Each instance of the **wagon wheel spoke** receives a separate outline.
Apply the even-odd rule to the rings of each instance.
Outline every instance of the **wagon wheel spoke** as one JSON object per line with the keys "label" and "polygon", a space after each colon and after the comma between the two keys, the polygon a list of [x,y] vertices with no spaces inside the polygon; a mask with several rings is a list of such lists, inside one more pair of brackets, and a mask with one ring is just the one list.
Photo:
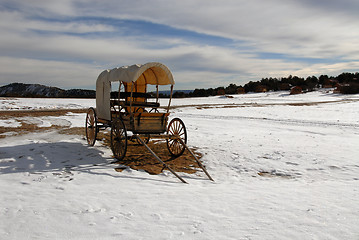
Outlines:
{"label": "wagon wheel spoke", "polygon": [[176,142],[175,140],[170,140],[170,143],[169,148],[173,148],[173,147]]}
{"label": "wagon wheel spoke", "polygon": [[171,144],[170,145],[169,149],[172,149],[170,150],[173,155],[178,155],[180,152],[182,144],[180,144],[177,140],[173,140]]}
{"label": "wagon wheel spoke", "polygon": [[86,119],[86,124],[85,128],[86,132],[86,138],[89,145],[92,146],[95,144],[97,135],[98,128],[97,127],[97,118],[96,113],[94,108],[89,108],[87,112]]}
{"label": "wagon wheel spoke", "polygon": [[176,122],[178,121],[174,122],[173,132],[176,133],[177,133],[180,127],[178,122]]}
{"label": "wagon wheel spoke", "polygon": [[177,129],[177,133],[181,132],[183,130],[183,126],[179,124],[178,123]]}
{"label": "wagon wheel spoke", "polygon": [[187,134],[185,126],[182,120],[178,118],[175,118],[169,123],[167,133],[169,135],[169,139],[167,139],[167,146],[171,155],[175,157],[182,155],[185,149],[185,147],[184,147],[179,139],[180,139],[185,143],[187,143]]}

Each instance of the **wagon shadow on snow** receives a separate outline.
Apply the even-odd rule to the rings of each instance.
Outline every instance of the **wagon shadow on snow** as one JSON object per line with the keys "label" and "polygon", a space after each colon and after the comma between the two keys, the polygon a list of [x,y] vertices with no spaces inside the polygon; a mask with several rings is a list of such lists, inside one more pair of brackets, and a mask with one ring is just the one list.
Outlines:
{"label": "wagon shadow on snow", "polygon": [[[137,177],[116,174],[115,170],[118,172],[130,168],[136,170],[141,170],[151,174],[160,174],[164,169],[146,150],[143,146],[135,143],[129,143],[128,155],[124,160],[116,162],[111,156],[105,158],[102,151],[95,147],[91,147],[81,143],[65,142],[57,142],[55,143],[34,143],[5,147],[0,147],[0,174],[24,173],[33,174],[38,174],[51,173],[56,176],[65,177],[69,180],[73,180],[73,174],[81,172],[89,174],[101,175],[105,175],[113,177],[134,178]],[[174,169],[179,172],[196,173],[196,165],[187,152],[183,156],[176,158],[171,158],[167,151],[163,150],[163,143],[150,141],[150,145],[163,160]],[[106,168],[113,170],[113,173],[100,170]],[[196,152],[196,155],[200,158],[201,154]],[[115,162],[117,164],[110,164]]]}
{"label": "wagon shadow on snow", "polygon": [[35,143],[6,147],[0,147],[0,174],[21,173],[42,173],[51,172],[54,174],[58,174],[62,172],[68,172],[72,169],[79,172],[86,172],[96,174],[95,172],[91,171],[94,166],[107,165],[111,160],[101,156],[103,152],[95,148],[89,147],[80,143],[62,142],[58,142],[56,143]]}

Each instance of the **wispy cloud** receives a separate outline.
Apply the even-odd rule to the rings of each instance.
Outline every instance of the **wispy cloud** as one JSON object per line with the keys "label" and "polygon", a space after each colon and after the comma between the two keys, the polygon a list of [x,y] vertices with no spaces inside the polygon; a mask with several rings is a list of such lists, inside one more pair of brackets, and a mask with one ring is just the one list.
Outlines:
{"label": "wispy cloud", "polygon": [[94,87],[97,76],[103,69],[137,63],[144,63],[150,61],[159,61],[169,66],[181,88],[226,86],[230,83],[242,84],[251,80],[258,80],[262,77],[296,75],[304,76],[324,74],[333,75],[345,71],[357,71],[359,63],[359,33],[356,28],[359,24],[359,17],[354,9],[359,9],[359,2],[346,0],[340,2],[331,0],[298,1],[292,0],[284,1],[274,0],[262,1],[258,0],[248,1],[237,0],[215,1],[202,0],[164,1],[154,0],[150,3],[144,0],[130,1],[109,0],[103,1],[83,0],[50,1],[30,0],[0,0],[0,85],[15,81],[51,84],[62,87]]}

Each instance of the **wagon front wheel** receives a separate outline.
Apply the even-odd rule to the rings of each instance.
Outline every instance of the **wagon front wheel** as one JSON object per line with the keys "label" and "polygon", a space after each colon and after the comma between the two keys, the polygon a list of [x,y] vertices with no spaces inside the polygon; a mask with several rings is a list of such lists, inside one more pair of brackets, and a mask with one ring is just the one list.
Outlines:
{"label": "wagon front wheel", "polygon": [[89,145],[92,146],[95,144],[97,135],[97,118],[96,113],[94,108],[89,108],[87,112],[86,119],[86,138]]}
{"label": "wagon front wheel", "polygon": [[125,126],[122,120],[119,119],[114,121],[111,127],[111,147],[113,154],[116,159],[121,160],[125,157],[127,149],[127,134]]}
{"label": "wagon front wheel", "polygon": [[187,142],[187,132],[184,124],[182,120],[178,118],[173,118],[175,119],[172,119],[168,126],[167,133],[170,136],[167,140],[167,146],[169,151],[172,156],[177,157],[181,155],[182,155],[185,150],[185,146],[182,143],[182,142],[186,144]]}

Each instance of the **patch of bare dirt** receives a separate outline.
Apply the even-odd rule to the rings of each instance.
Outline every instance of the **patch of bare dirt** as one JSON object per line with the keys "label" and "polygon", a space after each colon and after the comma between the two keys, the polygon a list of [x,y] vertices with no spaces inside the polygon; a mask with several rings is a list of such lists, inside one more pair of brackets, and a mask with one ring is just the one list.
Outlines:
{"label": "patch of bare dirt", "polygon": [[73,127],[71,128],[65,128],[59,129],[59,133],[61,134],[72,135],[79,135],[85,137],[85,127]]}
{"label": "patch of bare dirt", "polygon": [[4,127],[0,126],[0,138],[6,138],[8,135],[13,136],[21,135],[26,134],[33,132],[41,132],[50,130],[55,129],[59,129],[62,127],[60,126],[54,125],[50,127],[40,127],[36,124],[31,124],[24,121],[19,121],[21,124],[21,126],[17,127]]}
{"label": "patch of bare dirt", "polygon": [[61,109],[53,110],[49,109],[51,110],[18,110],[4,111],[0,111],[0,114],[1,118],[10,117],[32,117],[51,116],[62,116],[69,112],[76,113],[86,113],[88,109]]}
{"label": "patch of bare dirt", "polygon": [[[0,119],[7,120],[14,119],[21,123],[21,126],[15,127],[4,127],[0,126],[0,138],[5,138],[9,135],[14,136],[26,134],[32,132],[41,132],[56,129],[67,134],[67,133],[74,132],[72,133],[77,134],[81,131],[77,128],[67,128],[62,126],[54,125],[50,127],[40,127],[36,124],[32,124],[25,121],[21,120],[21,118],[26,117],[32,117],[55,116],[63,116],[70,112],[73,113],[86,113],[86,109],[62,109],[60,110],[24,110],[4,111],[0,111]],[[83,136],[84,134],[78,134]]]}
{"label": "patch of bare dirt", "polygon": [[[143,170],[151,174],[160,174],[164,170],[162,164],[142,145],[136,142],[128,142],[126,157],[120,161],[116,161],[116,163],[120,164],[120,167],[114,169],[120,171],[122,170],[121,166],[126,166],[132,169],[137,170]],[[170,168],[176,172],[183,172],[192,174],[196,172],[199,167],[193,156],[186,150],[180,157],[175,158],[171,156],[167,148],[166,141],[151,140],[147,145],[152,149],[161,160],[167,164]],[[196,151],[198,149],[191,149],[199,160],[202,156],[202,154]]]}

